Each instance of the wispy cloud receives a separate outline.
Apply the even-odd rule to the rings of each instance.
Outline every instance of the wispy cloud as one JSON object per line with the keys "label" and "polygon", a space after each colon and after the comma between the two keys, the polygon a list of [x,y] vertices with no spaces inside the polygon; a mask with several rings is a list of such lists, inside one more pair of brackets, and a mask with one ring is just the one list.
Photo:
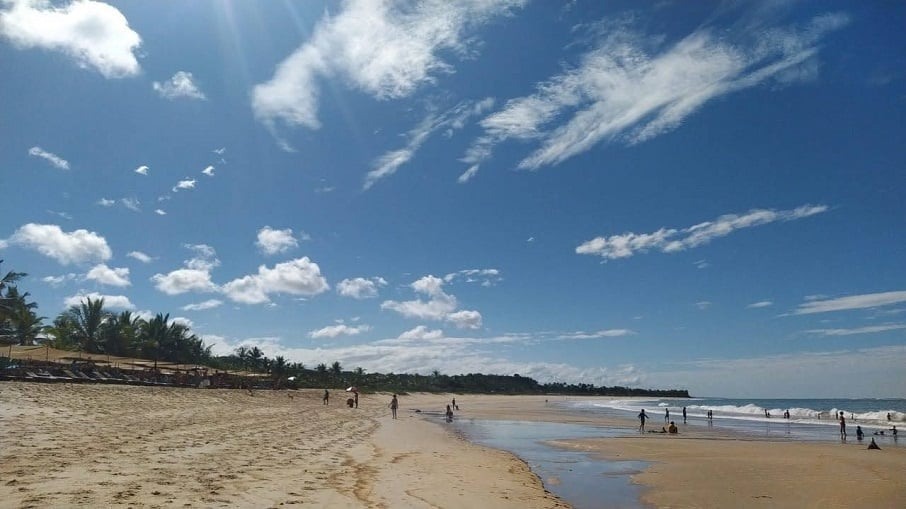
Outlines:
{"label": "wispy cloud", "polygon": [[213,177],[214,175],[214,167],[210,165],[203,169],[201,173],[205,174],[206,176]]}
{"label": "wispy cloud", "polygon": [[162,83],[156,81],[152,83],[152,88],[162,97],[171,100],[183,98],[187,99],[206,100],[204,93],[198,87],[191,72],[182,71],[178,71],[168,80]]}
{"label": "wispy cloud", "polygon": [[63,6],[55,6],[49,2],[40,0],[15,0],[3,2],[8,9],[0,11],[0,34],[8,39],[16,46],[22,48],[38,48],[62,52],[77,61],[81,67],[93,67],[107,78],[118,78],[136,75],[141,70],[135,54],[141,43],[140,35],[130,28],[127,18],[116,8],[106,3],[89,0],[73,2]]}
{"label": "wispy cloud", "polygon": [[38,146],[33,146],[28,151],[29,155],[41,158],[47,161],[52,165],[57,168],[65,170],[69,170],[70,166],[69,162],[53,153],[47,151]]}
{"label": "wispy cloud", "polygon": [[747,308],[762,308],[769,307],[773,305],[773,302],[769,300],[765,300],[756,302],[753,303],[748,305]]}
{"label": "wispy cloud", "polygon": [[485,131],[466,152],[464,162],[474,165],[490,158],[495,144],[511,139],[535,142],[540,146],[518,164],[520,168],[532,170],[558,164],[603,142],[641,143],[676,128],[690,115],[712,100],[769,81],[787,83],[795,76],[808,76],[812,74],[789,72],[803,66],[814,67],[819,41],[826,33],[846,25],[849,17],[842,14],[827,14],[815,18],[800,29],[786,28],[762,29],[753,34],[735,34],[735,43],[728,34],[702,28],[666,48],[661,48],[660,36],[647,38],[632,31],[625,22],[607,21],[608,26],[594,48],[583,55],[578,65],[537,85],[536,94],[508,101],[501,110],[481,121]]}
{"label": "wispy cloud", "polygon": [[798,315],[871,308],[906,302],[906,291],[892,291],[888,292],[856,295],[831,299],[815,300],[810,300],[800,305],[792,314]]}
{"label": "wispy cloud", "polygon": [[112,199],[102,198],[95,203],[103,207],[110,207],[116,204],[116,201]]}
{"label": "wispy cloud", "polygon": [[822,205],[805,205],[791,210],[756,209],[742,215],[730,214],[724,215],[712,221],[708,221],[682,229],[663,228],[651,233],[626,233],[617,235],[597,237],[583,243],[576,248],[576,253],[594,255],[607,259],[627,258],[636,254],[656,250],[666,253],[673,253],[707,244],[713,239],[726,236],[738,230],[778,222],[785,222],[804,218],[827,211],[829,207]]}
{"label": "wispy cloud", "polygon": [[695,303],[695,305],[698,309],[703,311],[708,309],[712,306],[712,302],[704,300],[703,301],[699,301]]}
{"label": "wispy cloud", "polygon": [[178,192],[179,190],[183,190],[194,189],[197,181],[194,179],[188,179],[188,178],[178,182],[172,189],[172,192]]}
{"label": "wispy cloud", "polygon": [[134,197],[127,197],[120,200],[121,204],[130,210],[137,212],[140,212],[140,203],[138,199]]}
{"label": "wispy cloud", "polygon": [[420,325],[413,328],[400,334],[398,339],[407,341],[430,340],[434,340],[443,338],[443,331],[439,329],[430,329],[426,326]]}
{"label": "wispy cloud", "polygon": [[338,325],[327,326],[317,330],[313,330],[309,333],[309,337],[313,339],[335,338],[341,336],[351,336],[358,335],[364,332],[371,330],[371,327],[367,325],[351,326],[343,324],[336,324]]}
{"label": "wispy cloud", "polygon": [[373,169],[366,174],[364,185],[364,189],[368,189],[378,181],[393,174],[403,165],[410,161],[425,141],[434,133],[445,128],[448,135],[464,126],[468,119],[482,113],[493,106],[493,99],[487,98],[477,102],[466,101],[441,114],[430,114],[416,127],[407,134],[408,142],[404,148],[390,151],[378,158]]}
{"label": "wispy cloud", "polygon": [[145,165],[142,165],[135,169],[134,172],[141,175],[146,176],[148,175],[149,167]]}
{"label": "wispy cloud", "polygon": [[155,214],[162,216],[167,215],[166,211],[163,210],[159,208],[154,210]]}
{"label": "wispy cloud", "polygon": [[199,303],[191,304],[184,306],[181,309],[185,311],[197,311],[211,309],[216,308],[222,305],[223,301],[216,299],[210,299]]}
{"label": "wispy cloud", "polygon": [[143,263],[149,263],[154,259],[146,254],[142,252],[138,251],[132,251],[126,254],[129,257],[135,259]]}
{"label": "wispy cloud", "polygon": [[497,269],[466,269],[444,275],[444,282],[448,283],[452,283],[456,281],[462,281],[468,283],[476,283],[486,287],[493,286],[503,280],[499,270]]}
{"label": "wispy cloud", "polygon": [[321,127],[317,114],[321,80],[338,79],[345,81],[349,86],[381,99],[391,99],[409,96],[421,85],[433,82],[436,74],[452,72],[452,66],[437,56],[442,50],[463,55],[476,41],[468,31],[496,17],[507,14],[523,4],[525,0],[506,0],[495,2],[453,2],[437,1],[413,3],[403,1],[381,2],[353,0],[343,4],[342,10],[337,15],[327,15],[315,26],[311,38],[278,65],[275,74],[269,81],[255,86],[252,93],[252,106],[257,118],[271,126],[278,120],[292,126]]}
{"label": "wispy cloud", "polygon": [[560,339],[570,340],[587,339],[593,339],[612,338],[623,337],[636,334],[635,332],[629,329],[604,329],[599,331],[589,332],[581,331],[564,333],[559,336]]}
{"label": "wispy cloud", "polygon": [[806,331],[807,333],[828,336],[844,336],[875,333],[906,329],[906,324],[899,323],[890,324],[859,327],[857,328],[813,329]]}

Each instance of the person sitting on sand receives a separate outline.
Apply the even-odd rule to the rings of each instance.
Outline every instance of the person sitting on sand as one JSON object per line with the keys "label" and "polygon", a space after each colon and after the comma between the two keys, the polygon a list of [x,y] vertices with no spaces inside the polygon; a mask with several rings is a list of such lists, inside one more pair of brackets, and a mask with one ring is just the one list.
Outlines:
{"label": "person sitting on sand", "polygon": [[857,425],[856,433],[858,442],[863,440],[864,433],[860,425]]}
{"label": "person sitting on sand", "polygon": [[871,442],[868,446],[867,449],[873,449],[880,450],[880,448],[876,443],[873,437],[871,440]]}
{"label": "person sitting on sand", "polygon": [[673,434],[678,434],[678,429],[674,421],[670,421],[670,423],[668,429],[668,433]]}

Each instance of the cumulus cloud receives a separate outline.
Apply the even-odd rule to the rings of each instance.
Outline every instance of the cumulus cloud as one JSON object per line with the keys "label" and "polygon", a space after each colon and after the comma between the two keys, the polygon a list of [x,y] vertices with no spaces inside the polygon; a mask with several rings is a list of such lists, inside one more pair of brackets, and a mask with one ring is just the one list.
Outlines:
{"label": "cumulus cloud", "polygon": [[154,210],[155,214],[162,216],[167,215],[166,211],[163,210],[158,208]]}
{"label": "cumulus cloud", "polygon": [[395,311],[405,317],[423,320],[447,321],[458,327],[474,329],[480,328],[482,324],[482,316],[478,311],[462,310],[457,311],[458,303],[456,297],[443,291],[444,280],[429,274],[413,282],[410,287],[417,293],[427,296],[427,300],[419,299],[401,302],[390,300],[385,301],[381,304],[381,308]]}
{"label": "cumulus cloud", "polygon": [[104,299],[104,308],[131,310],[136,308],[126,296],[118,295],[105,295],[95,292],[86,293],[81,291],[75,295],[65,298],[64,303],[64,307],[78,306],[85,302],[90,298],[93,301]]}
{"label": "cumulus cloud", "polygon": [[443,331],[439,329],[430,330],[427,326],[419,325],[414,328],[404,332],[397,338],[401,340],[434,340],[443,338]]}
{"label": "cumulus cloud", "polygon": [[11,237],[3,242],[34,250],[64,265],[107,261],[112,257],[112,252],[104,238],[96,233],[81,229],[70,232],[65,232],[57,225],[28,223],[16,230]]}
{"label": "cumulus cloud", "polygon": [[162,97],[166,99],[173,100],[182,98],[202,100],[206,99],[205,94],[197,87],[191,72],[182,71],[178,71],[168,80],[162,83],[156,81],[152,83],[153,89]]}
{"label": "cumulus cloud", "polygon": [[280,230],[274,229],[269,226],[265,226],[257,232],[257,239],[255,244],[259,250],[268,255],[282,253],[292,248],[298,247],[298,242],[293,234],[293,230],[289,228]]}
{"label": "cumulus cloud", "polygon": [[194,189],[195,185],[197,181],[194,179],[185,179],[180,181],[172,188],[172,192],[178,192],[179,190]]}
{"label": "cumulus cloud", "polygon": [[661,36],[645,37],[634,32],[623,21],[608,21],[594,47],[582,56],[578,64],[537,85],[537,92],[529,96],[513,99],[481,122],[484,132],[467,150],[463,161],[473,166],[489,158],[496,144],[510,139],[536,143],[538,148],[519,163],[520,168],[532,170],[558,164],[603,142],[641,143],[676,128],[689,116],[711,101],[731,93],[769,82],[785,84],[795,80],[813,77],[814,73],[791,72],[807,67],[815,70],[820,39],[827,33],[846,25],[850,19],[842,13],[817,16],[803,27],[760,29],[753,33],[729,34],[702,28],[672,44],[663,45]]}
{"label": "cumulus cloud", "polygon": [[270,302],[270,295],[283,293],[292,295],[313,296],[328,290],[329,286],[325,278],[321,275],[319,266],[307,257],[303,257],[286,262],[276,264],[272,270],[264,265],[259,266],[257,274],[248,275],[225,284],[222,288],[223,293],[229,298],[235,302],[250,304],[257,304]]}
{"label": "cumulus cloud", "polygon": [[135,169],[134,172],[141,175],[146,176],[148,175],[149,166],[143,165]]}
{"label": "cumulus cloud", "polygon": [[278,65],[273,77],[268,81],[255,86],[252,93],[252,106],[257,118],[270,126],[279,120],[289,125],[316,129],[321,126],[317,116],[321,80],[339,78],[350,86],[381,99],[391,99],[409,96],[422,84],[433,82],[435,74],[452,72],[452,67],[437,56],[440,51],[451,51],[463,54],[474,40],[467,30],[485,23],[493,17],[506,14],[523,4],[525,0],[507,0],[496,2],[449,2],[441,0],[413,3],[402,1],[377,2],[366,0],[350,0],[337,15],[326,15],[314,29],[311,38]]}
{"label": "cumulus cloud", "polygon": [[195,311],[211,309],[221,306],[224,303],[220,300],[216,299],[211,299],[195,304],[190,304],[182,307],[181,309],[185,311]]}
{"label": "cumulus cloud", "polygon": [[404,148],[390,151],[378,158],[372,170],[367,173],[363,187],[367,190],[379,180],[393,174],[402,166],[411,160],[422,145],[432,134],[440,130],[445,130],[448,136],[454,131],[462,128],[468,119],[482,113],[493,106],[493,99],[487,98],[478,102],[466,101],[441,114],[430,114],[415,128],[410,131],[407,135],[408,142]]}
{"label": "cumulus cloud", "polygon": [[350,326],[343,324],[336,324],[338,325],[327,326],[317,330],[313,330],[309,333],[309,337],[313,339],[334,338],[341,336],[351,336],[358,335],[371,329],[369,325]]}
{"label": "cumulus cloud", "polygon": [[213,177],[214,175],[214,167],[210,165],[209,165],[200,172],[206,175],[206,176]]}
{"label": "cumulus cloud", "polygon": [[130,286],[129,276],[130,270],[127,268],[111,268],[102,263],[97,265],[88,271],[85,277],[86,280],[93,280],[101,284],[121,287]]}
{"label": "cumulus cloud", "polygon": [[211,270],[220,265],[220,261],[216,257],[216,251],[211,247],[204,244],[192,245],[188,244],[183,246],[193,252],[194,256],[184,261],[184,268],[178,269],[165,274],[157,273],[150,280],[155,283],[155,287],[160,291],[169,295],[176,295],[191,292],[214,292],[220,289],[211,279]]}
{"label": "cumulus cloud", "polygon": [[362,299],[373,298],[378,296],[379,287],[387,285],[387,282],[381,277],[364,278],[360,277],[344,279],[338,283],[336,288],[339,295],[356,299]]}
{"label": "cumulus cloud", "polygon": [[801,305],[792,313],[798,315],[871,308],[906,302],[906,291],[893,291],[879,293],[856,295],[831,299],[811,299]]}
{"label": "cumulus cloud", "polygon": [[91,0],[78,0],[63,6],[55,6],[44,0],[13,0],[5,2],[10,8],[0,11],[0,34],[20,48],[37,48],[62,52],[75,60],[82,67],[93,67],[107,78],[118,78],[136,75],[141,69],[134,53],[141,44],[141,37],[129,27],[128,21],[118,9],[105,3]]}
{"label": "cumulus cloud", "polygon": [[626,233],[607,237],[601,236],[585,242],[576,248],[576,253],[594,255],[607,259],[627,258],[636,254],[656,250],[666,253],[673,253],[707,244],[713,239],[726,236],[738,230],[778,222],[794,221],[827,211],[829,207],[822,205],[805,205],[791,210],[755,209],[743,215],[729,214],[721,216],[715,220],[701,223],[683,229],[663,228],[651,233]]}
{"label": "cumulus cloud", "polygon": [[128,253],[127,252],[127,256],[137,260],[143,263],[149,263],[154,259],[146,254],[142,252],[138,251],[133,251]]}
{"label": "cumulus cloud", "polygon": [[54,167],[65,170],[69,170],[70,166],[69,162],[53,153],[47,151],[37,146],[33,146],[28,150],[29,155],[43,159],[49,162]]}

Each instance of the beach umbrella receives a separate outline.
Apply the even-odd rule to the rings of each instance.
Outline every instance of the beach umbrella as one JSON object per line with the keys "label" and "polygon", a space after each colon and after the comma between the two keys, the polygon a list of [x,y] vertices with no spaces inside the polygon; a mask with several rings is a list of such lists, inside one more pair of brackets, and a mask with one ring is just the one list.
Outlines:
{"label": "beach umbrella", "polygon": [[354,386],[352,386],[348,388],[347,387],[346,392],[354,392],[352,393],[358,392],[358,389]]}

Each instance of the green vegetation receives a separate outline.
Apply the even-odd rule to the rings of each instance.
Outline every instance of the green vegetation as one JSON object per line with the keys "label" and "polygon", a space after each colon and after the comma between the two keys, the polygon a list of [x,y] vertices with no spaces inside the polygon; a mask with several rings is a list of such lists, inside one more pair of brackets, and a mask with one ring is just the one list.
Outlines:
{"label": "green vegetation", "polygon": [[29,293],[19,293],[18,282],[27,275],[10,271],[0,281],[0,340],[5,344],[31,345],[44,344],[59,349],[206,366],[215,369],[265,374],[274,388],[333,387],[357,386],[361,391],[474,393],[689,397],[687,390],[660,390],[597,386],[590,384],[539,383],[533,379],[518,375],[490,375],[484,374],[444,375],[435,370],[431,375],[366,373],[361,367],[346,372],[337,360],[330,365],[321,362],[312,370],[299,363],[289,362],[281,356],[270,359],[257,347],[240,347],[228,356],[213,356],[210,348],[184,324],[170,321],[169,316],[160,313],[147,320],[124,311],[117,314],[105,310],[103,299],[88,298],[57,316],[50,327],[43,324],[45,317],[38,316],[36,303],[28,301]]}

